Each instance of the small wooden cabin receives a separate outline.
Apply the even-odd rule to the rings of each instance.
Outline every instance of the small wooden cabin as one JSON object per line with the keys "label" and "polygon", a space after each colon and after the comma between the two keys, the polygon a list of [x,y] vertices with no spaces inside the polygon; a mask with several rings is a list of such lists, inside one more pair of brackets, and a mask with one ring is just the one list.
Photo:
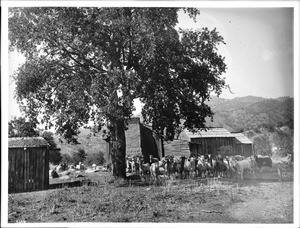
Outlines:
{"label": "small wooden cabin", "polygon": [[242,133],[230,133],[235,137],[234,150],[234,154],[238,154],[243,156],[248,157],[252,155],[253,155],[253,145],[252,141],[251,141]]}
{"label": "small wooden cabin", "polygon": [[44,138],[40,137],[19,137],[17,138],[9,138],[8,160],[8,181],[9,193],[27,192],[31,191],[44,190],[49,188],[49,154],[48,143]]}
{"label": "small wooden cabin", "polygon": [[166,154],[177,156],[183,156],[188,157],[191,155],[195,156],[208,154],[212,154],[212,157],[215,157],[220,154],[224,156],[241,155],[247,157],[253,155],[253,150],[252,143],[246,136],[241,133],[231,133],[227,130],[223,128],[217,127],[206,129],[195,132],[194,133],[185,129],[180,133],[178,138],[172,141],[166,142],[164,146],[165,148]]}
{"label": "small wooden cabin", "polygon": [[216,157],[219,154],[224,156],[229,155],[234,155],[234,142],[235,138],[230,132],[223,128],[208,128],[210,129],[205,129],[198,131],[194,133],[185,129],[179,136],[179,139],[183,140],[189,143],[190,150],[190,154],[194,156],[209,154],[212,154],[212,157]]}

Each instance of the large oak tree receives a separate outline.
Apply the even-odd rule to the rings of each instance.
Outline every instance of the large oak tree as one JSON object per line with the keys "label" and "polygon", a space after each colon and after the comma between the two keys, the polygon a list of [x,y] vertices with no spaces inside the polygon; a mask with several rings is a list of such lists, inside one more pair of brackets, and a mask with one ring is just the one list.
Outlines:
{"label": "large oak tree", "polygon": [[173,138],[177,128],[182,121],[185,128],[194,129],[204,127],[205,117],[213,115],[212,111],[205,103],[213,91],[219,94],[226,85],[221,75],[226,69],[223,57],[217,53],[217,48],[220,43],[224,43],[222,38],[215,29],[211,31],[206,28],[199,30],[175,30],[178,19],[178,12],[183,11],[195,20],[199,13],[198,9],[160,8],[77,8],[11,8],[9,14],[9,37],[11,50],[16,49],[28,59],[16,72],[16,97],[27,116],[36,122],[38,115],[42,117],[42,122],[56,127],[58,132],[71,142],[78,132],[78,128],[92,119],[99,127],[107,125],[107,139],[110,143],[114,176],[125,178],[125,130],[127,121],[130,117],[133,109],[133,99],[140,98],[145,105],[142,110],[143,120],[152,123],[153,130],[169,139]]}

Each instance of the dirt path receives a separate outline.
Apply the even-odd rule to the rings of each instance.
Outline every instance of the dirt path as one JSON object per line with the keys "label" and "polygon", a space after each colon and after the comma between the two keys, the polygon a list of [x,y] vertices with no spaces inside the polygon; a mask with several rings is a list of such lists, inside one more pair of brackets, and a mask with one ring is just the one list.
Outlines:
{"label": "dirt path", "polygon": [[241,200],[242,198],[242,202],[238,202],[229,207],[227,211],[230,217],[244,223],[293,223],[293,182],[263,182],[259,183],[256,181],[249,181],[248,183],[244,182],[238,193]]}

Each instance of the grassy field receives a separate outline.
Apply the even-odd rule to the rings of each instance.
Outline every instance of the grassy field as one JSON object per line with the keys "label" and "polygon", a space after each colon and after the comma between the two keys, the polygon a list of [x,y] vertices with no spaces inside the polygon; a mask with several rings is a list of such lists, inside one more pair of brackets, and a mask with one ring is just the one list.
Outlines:
{"label": "grassy field", "polygon": [[[262,173],[258,173],[254,177],[249,174],[243,182],[237,177],[219,179],[213,178],[203,179],[167,180],[163,179],[158,182],[135,180],[124,182],[112,181],[108,173],[95,173],[83,174],[85,179],[93,180],[98,186],[84,186],[70,188],[66,187],[44,191],[25,193],[9,194],[8,217],[10,223],[22,222],[31,223],[50,223],[57,222],[61,223],[76,222],[162,222],[184,223],[188,222],[207,223],[293,223],[293,179],[290,172],[283,182],[278,182],[275,170],[267,170]],[[51,180],[52,184],[59,180]]]}

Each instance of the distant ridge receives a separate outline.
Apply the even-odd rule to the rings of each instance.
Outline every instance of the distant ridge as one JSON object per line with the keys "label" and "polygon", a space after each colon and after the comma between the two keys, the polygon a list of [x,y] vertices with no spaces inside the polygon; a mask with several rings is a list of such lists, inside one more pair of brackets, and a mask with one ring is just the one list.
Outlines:
{"label": "distant ridge", "polygon": [[245,97],[241,97],[230,99],[226,99],[222,98],[214,97],[209,101],[207,103],[212,109],[214,113],[213,122],[211,122],[207,117],[207,126],[221,126],[231,131],[236,131],[240,132],[252,129],[257,129],[263,127],[272,128],[276,127],[289,126],[289,128],[293,129],[293,124],[294,120],[293,116],[294,112],[294,99],[290,97],[269,98],[265,98],[252,96],[247,96]]}
{"label": "distant ridge", "polygon": [[[248,130],[255,129],[263,127],[272,128],[276,127],[289,126],[289,128],[293,129],[294,99],[290,97],[266,98],[253,96],[237,97],[232,99],[220,98],[212,95],[210,100],[206,102],[211,108],[214,113],[213,120],[212,122],[210,118],[206,118],[206,127],[222,127],[234,132],[242,132]],[[133,116],[136,117],[141,117],[141,112]]]}

